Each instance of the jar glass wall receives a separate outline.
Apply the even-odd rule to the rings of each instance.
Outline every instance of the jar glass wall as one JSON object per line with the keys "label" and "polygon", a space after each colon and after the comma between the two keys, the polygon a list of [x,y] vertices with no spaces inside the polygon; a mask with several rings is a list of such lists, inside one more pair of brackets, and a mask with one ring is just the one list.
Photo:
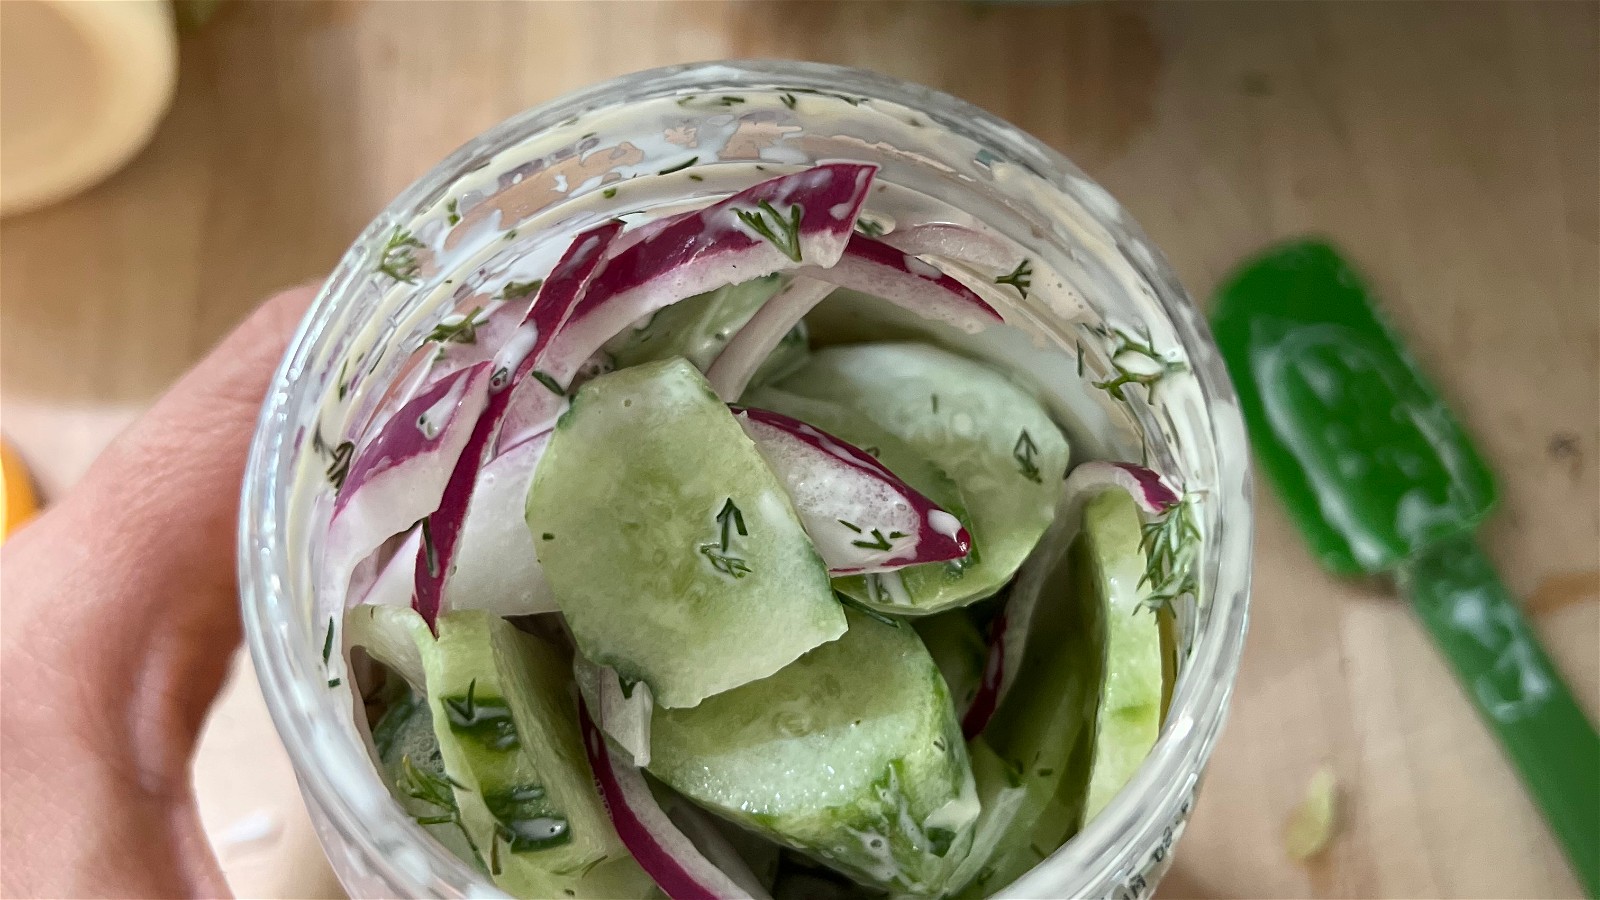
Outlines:
{"label": "jar glass wall", "polygon": [[[1205,543],[1198,570],[1200,597],[1177,609],[1178,674],[1160,740],[1132,781],[1084,830],[1010,889],[1018,896],[1146,896],[1168,863],[1225,715],[1244,637],[1250,567],[1251,518],[1248,453],[1236,399],[1202,319],[1165,262],[1115,200],[1067,160],[1016,128],[948,95],[861,71],[813,64],[739,62],[674,67],[625,76],[518,115],[462,147],[386,207],[348,251],[322,291],[275,378],[257,430],[245,481],[240,530],[240,575],[245,631],[263,691],[334,869],[353,896],[415,896],[495,893],[494,887],[435,843],[390,799],[357,728],[358,699],[336,653],[325,665],[322,644],[344,598],[317,582],[319,545],[332,504],[325,470],[338,467],[341,443],[365,428],[411,363],[411,352],[446,308],[468,311],[485,284],[547,269],[573,232],[611,217],[646,217],[746,187],[753,167],[780,172],[842,158],[880,166],[870,214],[914,216],[925,203],[1030,249],[1032,291],[992,293],[1009,324],[972,336],[928,332],[925,337],[991,361],[1037,390],[1069,432],[1075,462],[1090,458],[1143,460],[1198,497]],[[1115,393],[1093,386],[1114,376],[1114,358],[1128,340],[1148,342],[1173,364],[1154,397],[1137,387]],[[925,325],[826,304],[816,316],[818,337],[919,332]],[[410,284],[382,275],[399,235],[414,238],[415,278]],[[695,177],[631,179],[684,166]]]}

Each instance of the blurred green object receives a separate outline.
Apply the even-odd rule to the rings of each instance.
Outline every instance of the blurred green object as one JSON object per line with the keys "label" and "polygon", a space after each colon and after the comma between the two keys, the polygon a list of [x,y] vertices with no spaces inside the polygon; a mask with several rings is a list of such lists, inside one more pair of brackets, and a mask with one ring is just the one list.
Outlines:
{"label": "blurred green object", "polygon": [[1600,896],[1600,737],[1575,702],[1512,598],[1471,536],[1496,501],[1494,476],[1390,328],[1357,273],[1326,243],[1302,240],[1270,249],[1241,267],[1219,290],[1212,317],[1215,336],[1237,388],[1257,458],[1316,555],[1328,569],[1347,574],[1391,572],[1543,812],[1589,897]]}
{"label": "blurred green object", "polygon": [[1491,473],[1391,330],[1379,319],[1358,276],[1325,243],[1286,244],[1254,260],[1223,286],[1212,315],[1214,330],[1236,384],[1259,459],[1321,563],[1337,572],[1351,574],[1391,569],[1420,547],[1473,531],[1493,506],[1497,492]]}

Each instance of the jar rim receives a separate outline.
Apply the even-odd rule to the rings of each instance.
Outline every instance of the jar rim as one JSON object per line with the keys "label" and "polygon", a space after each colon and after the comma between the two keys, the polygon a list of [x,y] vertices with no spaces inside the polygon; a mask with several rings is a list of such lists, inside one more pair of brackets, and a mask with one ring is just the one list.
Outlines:
{"label": "jar rim", "polygon": [[[265,701],[308,800],[327,818],[318,828],[333,828],[361,850],[363,864],[397,894],[495,891],[482,877],[435,842],[415,840],[415,827],[376,777],[344,780],[334,776],[355,766],[373,770],[368,751],[350,726],[351,705],[326,689],[319,665],[320,636],[309,635],[283,575],[291,569],[286,536],[293,529],[285,496],[296,425],[291,413],[313,399],[304,374],[330,336],[340,300],[364,274],[371,245],[433,203],[454,180],[511,144],[560,128],[572,117],[683,91],[764,86],[842,89],[927,112],[935,108],[942,124],[955,120],[1070,195],[1081,184],[1103,192],[1062,155],[995,115],[942,92],[861,69],[791,61],[740,60],[686,64],[641,71],[593,85],[516,114],[466,143],[399,194],[354,241],[322,288],[275,375],[255,431],[242,490],[239,536],[239,580],[244,631]],[[1137,862],[1129,855],[1152,830],[1160,830],[1195,788],[1226,716],[1247,628],[1252,524],[1250,463],[1237,398],[1203,319],[1165,261],[1119,204],[1103,195],[1085,206],[1117,239],[1117,249],[1151,289],[1178,336],[1201,391],[1216,466],[1218,503],[1203,551],[1201,583],[1206,586],[1205,613],[1174,690],[1162,734],[1132,779],[1082,831],[1010,887],[1024,897],[1081,871],[1081,892],[1104,893]]]}

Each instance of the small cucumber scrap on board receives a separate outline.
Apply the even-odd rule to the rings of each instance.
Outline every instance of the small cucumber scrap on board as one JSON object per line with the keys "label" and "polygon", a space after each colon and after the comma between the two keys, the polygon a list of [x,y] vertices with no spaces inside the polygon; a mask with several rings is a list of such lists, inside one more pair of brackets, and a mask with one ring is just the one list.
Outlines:
{"label": "small cucumber scrap on board", "polygon": [[[898,614],[927,614],[992,596],[1011,578],[1053,519],[1069,449],[1065,438],[1035,396],[988,366],[929,345],[914,343],[875,343],[823,348],[777,387],[785,392],[834,403],[870,420],[948,474],[959,488],[971,523],[973,551],[961,562],[842,580],[839,588],[850,596],[877,609]],[[911,477],[897,471],[909,484],[922,489]]]}
{"label": "small cucumber scrap on board", "polygon": [[978,808],[966,751],[942,675],[913,630],[903,623],[889,624],[851,610],[847,634],[821,646],[770,677],[718,695],[691,709],[658,710],[653,722],[651,772],[665,784],[716,813],[881,889],[909,892],[936,892],[956,862],[965,856]]}
{"label": "small cucumber scrap on board", "polygon": [[643,365],[598,377],[580,389],[555,429],[529,492],[527,514],[541,563],[580,651],[595,664],[613,667],[623,679],[646,682],[660,707],[691,707],[712,696],[775,673],[809,650],[844,634],[845,620],[822,563],[800,523],[785,490],[733,416],[690,363],[677,359]]}

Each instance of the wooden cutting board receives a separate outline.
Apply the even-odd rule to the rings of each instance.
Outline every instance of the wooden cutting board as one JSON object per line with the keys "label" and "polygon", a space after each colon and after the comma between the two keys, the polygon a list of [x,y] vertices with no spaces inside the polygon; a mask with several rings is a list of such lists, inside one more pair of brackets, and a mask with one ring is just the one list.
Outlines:
{"label": "wooden cutting board", "polygon": [[[1199,299],[1241,256],[1278,237],[1309,232],[1331,234],[1372,277],[1396,322],[1502,476],[1505,498],[1484,539],[1592,714],[1600,707],[1600,186],[1597,170],[1600,38],[1595,4],[1119,4],[543,3],[233,3],[184,44],[178,99],[152,145],[127,170],[80,198],[0,225],[0,425],[36,468],[48,494],[68,488],[109,437],[269,291],[324,272],[386,200],[462,141],[514,111],[625,70],[714,57],[797,57],[867,66],[930,84],[994,110],[1066,152],[1131,208]],[[1542,824],[1419,630],[1383,585],[1337,582],[1318,572],[1272,497],[1260,497],[1252,630],[1230,722],[1165,894],[1170,897],[1569,896],[1578,892]],[[206,818],[241,893],[305,895],[333,888],[312,873],[313,843],[249,679],[225,700],[197,769]],[[1306,868],[1285,858],[1280,829],[1313,771],[1325,761],[1337,770],[1344,825],[1327,854]]]}

